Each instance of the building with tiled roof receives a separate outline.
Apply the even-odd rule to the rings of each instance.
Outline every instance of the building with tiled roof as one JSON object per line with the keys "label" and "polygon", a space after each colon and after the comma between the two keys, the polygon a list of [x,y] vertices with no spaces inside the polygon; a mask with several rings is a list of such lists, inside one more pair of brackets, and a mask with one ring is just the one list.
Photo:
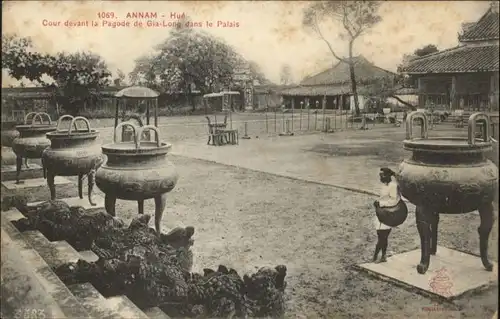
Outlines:
{"label": "building with tiled roof", "polygon": [[410,61],[401,71],[415,78],[418,83],[419,107],[435,106],[449,109],[476,110],[498,110],[499,62],[499,19],[498,2],[495,1],[480,19],[474,23],[462,23],[462,32],[458,35],[459,45],[455,47],[421,57]]}
{"label": "building with tiled roof", "polygon": [[[349,64],[340,60],[336,65],[313,76],[306,77],[298,86],[286,89],[281,92],[286,107],[291,107],[292,102],[295,108],[300,107],[300,102],[309,103],[311,108],[321,107],[324,99],[326,109],[354,110],[354,104],[351,87]],[[362,56],[353,57],[354,69],[358,87],[358,92],[361,91],[364,85],[368,85],[379,79],[386,78],[392,79],[397,75],[390,71],[378,67]],[[364,109],[364,97],[360,95],[358,97],[360,109]]]}

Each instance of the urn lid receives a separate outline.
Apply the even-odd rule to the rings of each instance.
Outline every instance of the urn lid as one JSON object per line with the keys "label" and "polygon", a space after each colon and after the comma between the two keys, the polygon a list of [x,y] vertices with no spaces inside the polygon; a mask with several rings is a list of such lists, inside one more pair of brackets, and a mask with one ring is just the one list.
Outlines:
{"label": "urn lid", "polygon": [[[164,155],[168,153],[172,145],[168,143],[160,141],[158,128],[152,125],[137,126],[130,122],[121,122],[115,129],[113,143],[104,145],[102,147],[103,153],[108,154],[130,156],[159,155]],[[117,140],[118,132],[122,131],[126,127],[131,128],[133,139],[132,141],[124,141],[123,134],[121,142]],[[149,136],[144,133],[154,131],[155,133],[155,140],[151,141]]]}
{"label": "urn lid", "polygon": [[[79,116],[75,117],[68,115],[64,115],[59,118],[57,123],[56,130],[46,134],[46,137],[51,140],[56,139],[95,139],[99,135],[99,131],[90,128],[90,124],[88,120],[84,117]],[[69,127],[67,129],[63,129],[61,125],[66,118],[70,121]],[[87,126],[84,128],[79,128],[77,125],[78,122],[82,122]]]}
{"label": "urn lid", "polygon": [[25,116],[23,125],[17,125],[16,128],[19,132],[37,132],[44,133],[54,131],[56,128],[56,124],[52,122],[51,118],[47,113],[43,112],[30,112]]}
{"label": "urn lid", "polygon": [[[490,123],[489,116],[484,113],[475,113],[470,116],[468,123],[468,136],[463,138],[459,137],[428,137],[428,119],[424,112],[416,111],[409,114],[406,121],[406,138],[403,142],[405,150],[413,151],[439,153],[449,153],[453,154],[464,153],[482,153],[492,149],[492,145],[490,131]],[[412,136],[413,124],[416,119],[420,120],[421,131],[420,136],[416,138]],[[480,135],[476,130],[480,129]]]}

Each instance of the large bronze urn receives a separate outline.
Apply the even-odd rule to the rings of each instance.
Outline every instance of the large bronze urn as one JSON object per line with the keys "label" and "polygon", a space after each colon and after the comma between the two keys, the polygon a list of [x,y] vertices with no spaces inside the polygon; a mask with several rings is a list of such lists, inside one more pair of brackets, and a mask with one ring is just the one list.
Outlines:
{"label": "large bronze urn", "polygon": [[[22,159],[34,159],[41,158],[44,150],[51,145],[50,140],[47,139],[46,134],[56,130],[56,124],[52,122],[50,117],[47,113],[41,112],[39,113],[28,113],[25,118],[23,125],[17,125],[16,129],[19,133],[19,137],[15,138],[12,144],[13,151],[16,155],[16,183],[22,183],[19,179],[22,166]],[[31,117],[31,123],[28,123]]]}
{"label": "large bronze urn", "polygon": [[[449,137],[445,138],[439,137],[429,139],[427,129],[428,121],[425,113],[416,111],[409,114],[407,118],[404,148],[412,152],[412,156],[401,163],[399,168],[398,179],[403,196],[416,206],[416,214],[417,226],[421,241],[421,259],[417,269],[418,273],[424,274],[428,269],[430,261],[430,255],[436,255],[439,214],[463,214],[478,210],[481,220],[478,230],[480,239],[480,253],[482,262],[487,271],[492,271],[492,265],[487,257],[488,240],[493,222],[493,201],[497,190],[498,180],[498,168],[489,160],[485,158],[485,153],[492,149],[489,118],[485,113],[475,113],[470,116],[468,124],[468,138]],[[416,138],[412,137],[413,124],[415,120],[420,120],[421,129],[420,136]],[[476,137],[476,132],[478,128],[482,129],[480,137]]]}
{"label": "large bronze urn", "polygon": [[[91,129],[89,121],[83,117],[75,117],[68,115],[64,115],[58,119],[57,130],[46,134],[46,137],[50,140],[51,144],[42,154],[42,163],[46,176],[52,200],[56,200],[56,194],[54,180],[56,175],[63,176],[78,176],[78,189],[79,197],[83,199],[83,179],[87,176],[88,182],[88,199],[92,207],[96,205],[92,199],[92,193],[95,182],[95,176],[97,169],[103,164],[103,156],[100,145],[96,141],[99,134],[97,130]],[[70,119],[70,124],[67,130],[60,127],[64,119]],[[77,123],[85,123],[85,128],[78,128]]]}
{"label": "large bronze urn", "polygon": [[[99,189],[105,193],[105,208],[108,213],[115,217],[115,204],[117,199],[137,201],[139,214],[144,214],[144,200],[155,199],[155,226],[158,233],[160,233],[160,224],[166,204],[166,194],[175,187],[178,177],[175,166],[167,159],[167,155],[172,145],[159,140],[159,129],[151,125],[139,127],[129,122],[122,122],[115,127],[114,143],[101,146],[103,153],[107,156],[107,160],[97,172],[96,177],[96,183]],[[117,142],[117,136],[124,126],[129,126],[133,131],[134,140]],[[141,140],[147,130],[155,131],[156,141]]]}

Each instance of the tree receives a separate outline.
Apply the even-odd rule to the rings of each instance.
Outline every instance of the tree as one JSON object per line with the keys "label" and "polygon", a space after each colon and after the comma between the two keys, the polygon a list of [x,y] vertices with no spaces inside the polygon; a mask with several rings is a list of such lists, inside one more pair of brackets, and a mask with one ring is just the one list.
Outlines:
{"label": "tree", "polygon": [[[15,35],[7,35],[2,40],[2,69],[7,70],[9,75],[18,80],[25,78],[31,81],[53,89],[55,101],[62,103],[68,113],[77,114],[80,107],[99,97],[99,88],[108,85],[110,74],[106,64],[101,57],[90,52],[72,53],[59,53],[55,55],[42,54],[33,50],[31,39],[27,38],[21,38]],[[44,75],[54,80],[50,83],[43,80]]]}
{"label": "tree", "polygon": [[281,67],[280,78],[280,84],[285,85],[291,84],[292,80],[291,69],[290,65],[286,64],[285,64]]}
{"label": "tree", "polygon": [[116,86],[120,86],[125,84],[125,79],[126,77],[124,73],[121,69],[118,69],[117,72],[117,74],[114,80],[115,87]]}
{"label": "tree", "polygon": [[231,85],[233,81],[234,70],[239,61],[239,56],[233,49],[221,39],[213,36],[203,31],[194,30],[190,28],[181,27],[172,31],[170,37],[155,47],[155,53],[150,56],[140,58],[136,62],[136,66],[131,74],[131,78],[136,79],[142,78],[151,84],[159,86],[163,91],[172,93],[177,92],[183,92],[195,110],[194,100],[190,97],[194,88],[203,93],[209,93]]}
{"label": "tree", "polygon": [[439,52],[439,50],[435,45],[431,44],[430,44],[418,49],[417,48],[414,52],[414,55],[418,57],[422,57],[429,54],[437,52]]}
{"label": "tree", "polygon": [[[270,82],[267,78],[262,71],[261,67],[254,61],[248,61],[250,76],[253,82],[254,81],[258,81],[260,85],[265,85],[270,83]],[[241,57],[242,61],[243,60],[245,58]]]}
{"label": "tree", "polygon": [[[378,13],[380,2],[376,1],[318,1],[311,4],[304,10],[303,21],[304,26],[313,30],[327,45],[336,60],[349,64],[351,88],[354,100],[356,116],[360,114],[356,77],[355,73],[353,55],[353,49],[355,41],[372,29],[381,19]],[[344,32],[340,34],[341,39],[347,40],[348,46],[348,58],[341,57],[337,54],[330,41],[323,34],[320,27],[320,22],[329,19],[342,26]]]}

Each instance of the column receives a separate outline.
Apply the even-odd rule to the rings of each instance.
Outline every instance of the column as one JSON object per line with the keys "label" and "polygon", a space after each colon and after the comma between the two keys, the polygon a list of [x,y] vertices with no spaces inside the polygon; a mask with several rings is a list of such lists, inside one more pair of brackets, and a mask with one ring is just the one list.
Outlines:
{"label": "column", "polygon": [[425,89],[424,85],[423,80],[420,76],[417,80],[418,102],[418,107],[420,108],[424,108],[425,106],[425,97],[426,99],[425,93]]}
{"label": "column", "polygon": [[499,101],[498,77],[498,73],[491,75],[490,80],[490,110],[494,111],[498,111]]}
{"label": "column", "polygon": [[459,107],[457,91],[457,78],[454,74],[452,77],[450,93],[450,101],[451,109],[454,110],[458,109]]}

